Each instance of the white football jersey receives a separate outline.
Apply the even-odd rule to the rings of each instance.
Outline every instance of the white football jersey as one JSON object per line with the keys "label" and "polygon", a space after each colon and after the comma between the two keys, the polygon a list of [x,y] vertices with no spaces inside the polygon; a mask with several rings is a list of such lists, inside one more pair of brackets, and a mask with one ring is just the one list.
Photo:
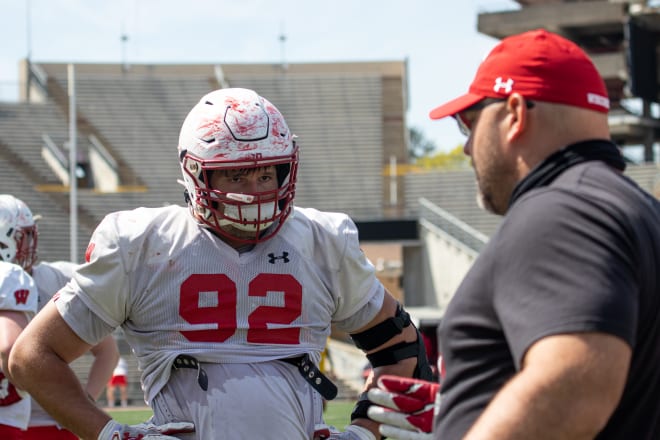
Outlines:
{"label": "white football jersey", "polygon": [[41,310],[57,291],[65,285],[70,280],[75,269],[78,265],[74,263],[66,261],[55,261],[53,262],[41,262],[32,268],[32,277],[36,285],[38,292],[38,310]]}
{"label": "white football jersey", "polygon": [[143,208],[109,214],[99,225],[93,235],[86,253],[86,262],[74,273],[72,281],[61,290],[56,304],[60,313],[72,329],[87,343],[96,344],[104,334],[120,325],[139,362],[146,401],[151,401],[169,380],[173,360],[180,354],[191,354],[203,363],[252,364],[309,353],[317,363],[333,322],[340,329],[351,333],[370,322],[382,306],[384,288],[375,275],[375,269],[359,248],[357,229],[349,216],[298,207],[275,236],[244,253],[239,253],[196,222],[185,207],[171,206],[163,208]]}
{"label": "white football jersey", "polygon": [[[0,310],[24,312],[30,320],[37,312],[37,291],[33,280],[20,266],[0,261]],[[31,408],[31,397],[23,391],[17,389],[5,376],[0,365],[0,424],[12,426],[22,429],[26,429],[29,421]]]}
{"label": "white football jersey", "polygon": [[[36,285],[38,293],[38,310],[41,310],[56,292],[66,284],[70,279],[74,270],[78,265],[67,261],[57,261],[53,262],[42,262],[32,267],[32,277]],[[29,427],[38,426],[43,426],[60,425],[33,399]]]}

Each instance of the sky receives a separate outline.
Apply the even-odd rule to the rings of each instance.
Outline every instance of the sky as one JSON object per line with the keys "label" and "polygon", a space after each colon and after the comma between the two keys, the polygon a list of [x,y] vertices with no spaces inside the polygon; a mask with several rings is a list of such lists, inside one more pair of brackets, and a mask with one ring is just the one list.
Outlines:
{"label": "sky", "polygon": [[34,62],[122,63],[136,64],[165,63],[286,63],[384,61],[407,60],[409,103],[407,115],[407,125],[417,128],[442,151],[448,151],[465,142],[452,119],[432,121],[428,116],[430,109],[466,92],[481,60],[498,41],[477,31],[477,17],[480,12],[492,12],[519,8],[516,2],[507,0],[276,0],[0,0],[0,101],[15,100],[18,94],[18,62],[29,55]]}

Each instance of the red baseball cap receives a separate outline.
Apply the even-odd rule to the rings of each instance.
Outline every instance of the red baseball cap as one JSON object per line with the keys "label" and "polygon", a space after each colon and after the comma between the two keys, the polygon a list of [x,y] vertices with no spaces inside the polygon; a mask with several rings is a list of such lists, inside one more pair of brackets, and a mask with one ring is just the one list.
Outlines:
{"label": "red baseball cap", "polygon": [[505,38],[491,51],[481,64],[467,93],[434,109],[430,113],[431,119],[439,119],[459,113],[485,98],[505,98],[513,93],[518,93],[527,99],[571,105],[605,113],[609,112],[609,100],[605,83],[593,63],[584,51],[571,41],[541,28]]}

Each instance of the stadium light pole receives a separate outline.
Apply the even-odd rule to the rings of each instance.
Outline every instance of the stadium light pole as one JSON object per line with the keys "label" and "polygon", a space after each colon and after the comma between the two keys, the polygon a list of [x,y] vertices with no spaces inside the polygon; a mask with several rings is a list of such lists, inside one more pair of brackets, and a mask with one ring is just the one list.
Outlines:
{"label": "stadium light pole", "polygon": [[26,0],[26,46],[27,52],[26,56],[29,63],[30,62],[32,49],[31,44],[31,4],[30,0]]}
{"label": "stadium light pole", "polygon": [[75,69],[74,64],[68,64],[68,84],[69,106],[69,178],[70,200],[70,261],[78,264],[77,247],[77,178],[76,174],[77,166],[77,123],[76,104],[75,81]]}

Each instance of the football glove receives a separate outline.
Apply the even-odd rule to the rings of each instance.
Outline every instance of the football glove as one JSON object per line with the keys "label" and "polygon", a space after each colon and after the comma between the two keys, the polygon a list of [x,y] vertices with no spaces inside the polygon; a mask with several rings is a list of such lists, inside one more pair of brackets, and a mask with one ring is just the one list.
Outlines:
{"label": "football glove", "polygon": [[436,405],[436,397],[441,386],[437,383],[409,378],[387,375],[382,375],[377,382],[377,388],[373,388],[368,391],[368,398],[373,404],[367,412],[370,419],[381,423],[379,430],[381,434],[389,438],[400,440],[426,440],[432,438],[433,421]]}
{"label": "football glove", "polygon": [[376,439],[373,433],[367,429],[356,425],[347,425],[344,432],[340,432],[333,426],[322,424],[315,426],[314,440],[376,440]]}
{"label": "football glove", "polygon": [[148,422],[135,425],[123,425],[111,419],[104,427],[100,433],[97,440],[177,440],[179,439],[168,434],[187,433],[195,432],[195,428],[193,423],[185,422],[174,422],[161,425],[157,425]]}

